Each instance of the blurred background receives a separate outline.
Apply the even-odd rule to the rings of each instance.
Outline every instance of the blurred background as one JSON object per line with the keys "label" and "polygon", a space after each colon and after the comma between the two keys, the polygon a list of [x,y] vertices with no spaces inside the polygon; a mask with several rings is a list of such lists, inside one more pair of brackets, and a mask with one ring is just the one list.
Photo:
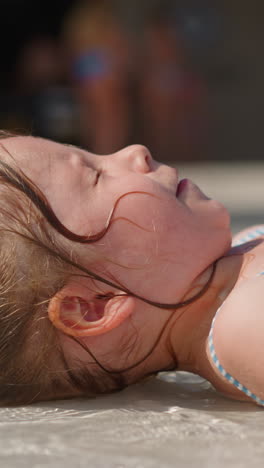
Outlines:
{"label": "blurred background", "polygon": [[263,58],[264,32],[263,24],[264,4],[261,0],[253,0],[249,3],[244,0],[169,0],[58,0],[39,2],[28,0],[1,0],[1,45],[0,127],[82,145],[99,153],[108,153],[132,142],[140,142],[148,145],[159,160],[208,161],[262,160],[263,146],[264,63]]}
{"label": "blurred background", "polygon": [[[110,153],[132,143],[147,144],[155,158],[162,161],[195,167],[204,180],[205,172],[213,192],[218,182],[220,194],[224,195],[223,182],[233,184],[232,180],[224,175],[220,182],[212,165],[232,167],[235,175],[241,166],[253,169],[254,178],[259,177],[263,172],[263,144],[264,62],[263,58],[264,32],[263,24],[264,4],[262,0],[214,0],[59,0],[40,2],[29,0],[0,0],[1,20],[0,128],[22,133],[46,137],[62,142],[76,144],[100,154]],[[260,215],[253,199],[249,209],[243,190],[232,192],[232,187],[226,190],[233,209],[235,196],[241,209],[254,221]],[[247,194],[254,198],[256,190],[259,198],[259,189],[253,179]],[[242,169],[244,180],[250,183],[247,170]]]}

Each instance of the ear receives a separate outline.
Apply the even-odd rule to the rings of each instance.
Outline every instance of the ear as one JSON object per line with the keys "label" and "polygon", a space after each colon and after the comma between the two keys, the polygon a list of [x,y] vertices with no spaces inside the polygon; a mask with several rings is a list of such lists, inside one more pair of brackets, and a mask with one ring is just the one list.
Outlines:
{"label": "ear", "polygon": [[68,335],[75,336],[93,336],[103,334],[117,327],[127,319],[133,313],[135,306],[135,299],[126,295],[121,291],[116,292],[121,296],[110,296],[102,299],[97,297],[84,287],[76,284],[72,284],[65,287],[54,296],[50,301],[48,309],[48,317],[56,328]]}

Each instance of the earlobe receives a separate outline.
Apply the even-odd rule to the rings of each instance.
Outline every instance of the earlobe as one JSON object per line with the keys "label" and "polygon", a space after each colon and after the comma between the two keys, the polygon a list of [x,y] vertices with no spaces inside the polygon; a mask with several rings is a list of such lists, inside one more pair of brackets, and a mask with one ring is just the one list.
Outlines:
{"label": "earlobe", "polygon": [[48,309],[49,318],[56,328],[68,335],[75,336],[93,336],[103,334],[117,327],[123,322],[132,314],[135,307],[135,299],[125,295],[115,296],[108,299],[89,298],[82,295],[70,295],[66,287],[54,296],[50,301]]}

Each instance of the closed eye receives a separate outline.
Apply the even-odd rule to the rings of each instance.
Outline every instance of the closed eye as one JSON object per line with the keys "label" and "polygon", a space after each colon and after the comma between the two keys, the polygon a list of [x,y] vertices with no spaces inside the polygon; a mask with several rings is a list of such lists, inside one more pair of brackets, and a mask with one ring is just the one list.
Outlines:
{"label": "closed eye", "polygon": [[101,174],[101,171],[97,171],[96,174],[95,181],[94,185],[97,185],[98,182]]}

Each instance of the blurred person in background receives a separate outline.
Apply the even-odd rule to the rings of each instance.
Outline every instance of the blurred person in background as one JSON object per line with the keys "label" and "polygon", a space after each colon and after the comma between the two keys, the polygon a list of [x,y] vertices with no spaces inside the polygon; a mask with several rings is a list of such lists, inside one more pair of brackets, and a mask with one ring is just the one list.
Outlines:
{"label": "blurred person in background", "polygon": [[70,77],[74,86],[78,102],[80,119],[80,142],[82,146],[90,148],[98,154],[114,152],[127,144],[130,132],[129,85],[128,79],[130,64],[130,55],[127,37],[113,10],[111,3],[104,0],[80,0],[68,11],[62,22],[62,39],[70,71]]}
{"label": "blurred person in background", "polygon": [[33,37],[25,43],[20,52],[17,63],[17,70],[19,79],[19,83],[24,92],[30,94],[35,91],[37,91],[58,82],[61,78],[62,71],[61,68],[60,57],[58,47],[56,42],[52,37],[46,36],[40,36],[38,37]]}
{"label": "blurred person in background", "polygon": [[74,112],[74,103],[70,92],[67,86],[67,76],[59,41],[50,35],[44,35],[34,36],[24,44],[18,55],[16,67],[16,90],[18,98],[20,102],[20,112],[24,123],[23,130],[28,131],[38,136],[64,141],[75,141],[76,128],[74,124],[76,120],[76,112]]}
{"label": "blurred person in background", "polygon": [[194,160],[202,156],[204,142],[206,138],[206,94],[205,85],[199,76],[191,68],[187,51],[182,35],[177,29],[176,22],[170,18],[170,9],[169,5],[162,3],[155,9],[151,10],[143,32],[143,46],[141,74],[139,81],[142,111],[143,115],[142,128],[142,139],[160,159],[170,159],[177,156],[177,160]]}

